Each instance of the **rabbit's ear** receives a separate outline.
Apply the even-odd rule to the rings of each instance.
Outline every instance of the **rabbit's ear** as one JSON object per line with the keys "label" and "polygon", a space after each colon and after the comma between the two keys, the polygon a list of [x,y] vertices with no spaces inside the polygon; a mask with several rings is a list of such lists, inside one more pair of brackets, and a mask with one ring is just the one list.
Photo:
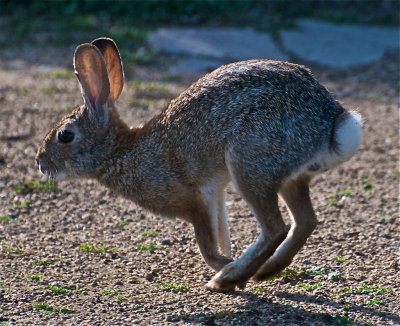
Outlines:
{"label": "rabbit's ear", "polygon": [[109,101],[116,101],[120,95],[122,91],[123,87],[123,79],[124,81],[122,62],[118,49],[115,43],[112,39],[108,38],[99,38],[92,41],[91,43],[97,47],[101,52],[105,61],[108,73],[110,84],[110,90]]}
{"label": "rabbit's ear", "polygon": [[110,92],[110,88],[107,70],[102,54],[96,46],[86,43],[78,46],[75,51],[74,58],[74,68],[81,87],[82,94],[86,104],[95,118],[101,126],[108,122],[108,107],[107,102]]}

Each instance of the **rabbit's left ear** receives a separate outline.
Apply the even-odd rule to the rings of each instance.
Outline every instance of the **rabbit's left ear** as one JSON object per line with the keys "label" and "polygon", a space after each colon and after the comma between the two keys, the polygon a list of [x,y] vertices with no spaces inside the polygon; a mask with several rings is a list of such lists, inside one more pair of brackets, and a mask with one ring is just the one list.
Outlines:
{"label": "rabbit's left ear", "polygon": [[103,56],[106,66],[108,74],[110,85],[110,92],[108,100],[113,102],[117,100],[121,93],[123,88],[123,79],[124,81],[122,62],[118,49],[115,43],[112,39],[108,38],[99,38],[92,41],[91,43],[97,47],[101,52]]}
{"label": "rabbit's left ear", "polygon": [[110,94],[110,87],[107,70],[102,54],[96,46],[86,43],[78,46],[75,51],[74,58],[74,64],[75,72],[80,84],[83,97],[87,106],[92,114],[93,118],[101,125],[108,123],[108,98]]}

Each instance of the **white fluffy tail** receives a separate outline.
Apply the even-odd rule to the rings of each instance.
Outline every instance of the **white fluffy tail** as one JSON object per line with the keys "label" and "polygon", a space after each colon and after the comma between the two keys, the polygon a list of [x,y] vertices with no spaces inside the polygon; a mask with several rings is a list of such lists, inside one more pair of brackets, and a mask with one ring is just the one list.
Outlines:
{"label": "white fluffy tail", "polygon": [[362,119],[361,115],[353,111],[346,111],[337,118],[335,123],[333,137],[331,144],[304,166],[301,170],[305,170],[312,175],[325,171],[338,165],[350,159],[360,148],[362,141]]}
{"label": "white fluffy tail", "polygon": [[339,163],[346,161],[352,157],[359,149],[361,145],[362,141],[362,119],[361,115],[353,111],[349,111],[351,112],[346,112],[339,116],[337,121],[335,125],[334,138],[334,142],[335,142],[333,150],[337,155],[336,161],[337,159]]}

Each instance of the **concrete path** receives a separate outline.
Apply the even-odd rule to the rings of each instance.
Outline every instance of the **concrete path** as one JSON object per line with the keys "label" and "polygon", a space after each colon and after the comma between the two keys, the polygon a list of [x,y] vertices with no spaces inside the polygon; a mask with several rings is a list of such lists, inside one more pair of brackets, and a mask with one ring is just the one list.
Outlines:
{"label": "concrete path", "polygon": [[335,68],[344,68],[366,64],[379,60],[387,50],[399,50],[399,28],[385,28],[365,26],[339,25],[325,22],[310,20],[299,20],[297,30],[283,30],[278,34],[279,43],[267,33],[258,33],[250,29],[242,29],[226,28],[222,29],[210,28],[189,29],[177,28],[162,28],[150,35],[149,40],[150,44],[154,50],[172,54],[181,55],[181,60],[171,67],[170,74],[178,74],[187,72],[206,71],[225,63],[256,58],[264,58],[280,60],[289,60],[294,61],[296,57],[301,61],[312,62],[323,66]]}

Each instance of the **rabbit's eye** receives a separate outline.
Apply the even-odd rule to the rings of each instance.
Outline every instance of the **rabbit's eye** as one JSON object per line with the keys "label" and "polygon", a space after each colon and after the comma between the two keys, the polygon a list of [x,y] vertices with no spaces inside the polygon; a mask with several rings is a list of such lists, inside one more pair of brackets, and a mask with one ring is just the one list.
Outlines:
{"label": "rabbit's eye", "polygon": [[67,143],[71,142],[74,138],[74,133],[68,130],[64,130],[59,132],[58,133],[58,139],[60,143]]}

